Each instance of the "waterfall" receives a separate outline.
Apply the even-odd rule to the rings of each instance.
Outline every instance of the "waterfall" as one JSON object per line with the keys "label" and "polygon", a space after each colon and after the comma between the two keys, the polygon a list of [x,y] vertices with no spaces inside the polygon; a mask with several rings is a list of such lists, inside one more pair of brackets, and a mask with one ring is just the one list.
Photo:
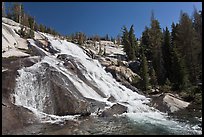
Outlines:
{"label": "waterfall", "polygon": [[[50,87],[49,83],[43,83],[43,75],[45,74],[45,70],[41,69],[40,68],[40,64],[38,63],[31,67],[25,68],[20,69],[22,70],[18,70],[19,76],[16,80],[15,95],[14,94],[15,100],[15,104],[17,105],[24,106],[28,108],[32,108],[37,110],[41,112],[43,112],[45,111],[47,106],[44,105],[47,104],[51,104],[52,102],[48,100],[50,97]],[[49,101],[49,103],[46,102]]]}
{"label": "waterfall", "polygon": [[[67,119],[74,118],[71,116],[59,116],[53,115],[52,110],[53,105],[51,100],[49,100],[50,96],[50,82],[43,83],[43,77],[46,72],[46,70],[41,67],[44,62],[48,64],[67,77],[81,94],[85,97],[101,102],[105,102],[109,107],[115,103],[113,103],[108,101],[108,98],[112,96],[116,99],[116,103],[122,104],[128,108],[128,112],[124,115],[140,123],[156,125],[163,126],[166,128],[177,129],[186,131],[190,128],[185,126],[185,128],[175,121],[169,120],[167,115],[147,105],[149,103],[149,99],[144,96],[132,91],[119,83],[108,73],[106,72],[97,60],[92,60],[85,54],[81,48],[76,45],[65,40],[56,40],[51,36],[41,33],[46,37],[53,47],[55,49],[61,52],[53,55],[46,56],[39,62],[30,67],[24,68],[18,70],[19,76],[16,80],[16,87],[14,93],[14,103],[17,105],[23,106],[35,111],[36,114],[40,114],[40,118],[45,120],[42,122],[54,122]],[[56,58],[59,54],[66,54],[72,57],[77,65],[77,67],[82,73],[89,82],[98,87],[105,96],[104,98],[96,92],[93,88],[83,82],[78,76],[74,75],[62,65],[62,61]],[[50,119],[46,119],[44,118],[49,115],[53,119],[54,117],[54,121]],[[50,114],[45,113],[49,109]],[[51,106],[46,106],[49,104]]]}

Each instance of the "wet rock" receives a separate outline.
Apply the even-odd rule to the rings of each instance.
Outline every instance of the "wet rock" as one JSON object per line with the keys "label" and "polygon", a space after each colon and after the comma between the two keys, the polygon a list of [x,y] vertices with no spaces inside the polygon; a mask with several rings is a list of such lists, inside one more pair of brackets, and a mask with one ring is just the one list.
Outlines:
{"label": "wet rock", "polygon": [[127,112],[127,107],[126,107],[122,105],[117,103],[118,104],[115,104],[111,107],[103,111],[99,116],[104,117],[110,117],[114,115],[115,114],[121,114]]}
{"label": "wet rock", "polygon": [[30,51],[31,51],[31,55],[42,56],[46,56],[47,55],[42,49],[35,46],[34,46],[28,42],[28,46]]}
{"label": "wet rock", "polygon": [[[58,71],[54,68],[45,63],[45,64],[41,66],[42,71],[46,71],[44,72],[46,73],[39,75],[39,82],[41,82],[41,84],[40,84],[42,87],[46,85],[47,89],[48,87],[50,89],[46,92],[51,92],[48,94],[50,94],[48,98],[47,97],[44,106],[44,112],[48,113],[49,114],[53,114],[62,116],[64,115],[68,115],[83,114],[88,113],[90,109],[88,101],[85,99],[74,85],[69,79],[69,78],[65,76],[65,75]],[[43,77],[43,81],[41,80]]]}
{"label": "wet rock", "polygon": [[2,67],[7,71],[2,71],[2,99],[4,99],[8,100],[10,96],[11,93],[13,93],[15,86],[15,80],[18,74],[17,70],[23,67],[27,67],[32,66],[32,65],[40,60],[40,57],[38,57],[34,56],[34,57],[23,58],[19,57],[13,58],[2,58]]}
{"label": "wet rock", "polygon": [[129,82],[123,80],[119,80],[121,84],[130,89],[134,92],[136,92],[142,95],[144,95],[144,92],[131,85]]}
{"label": "wet rock", "polygon": [[133,72],[128,68],[124,66],[115,66],[111,65],[113,66],[109,66],[105,69],[108,73],[109,72],[114,76],[120,75],[118,76],[121,77],[121,78],[126,80],[131,83],[132,83],[134,77],[138,77],[140,80],[140,76]]}
{"label": "wet rock", "polygon": [[96,55],[96,54],[97,53],[92,50],[82,46],[81,48],[82,48],[86,55],[93,59],[95,59]]}
{"label": "wet rock", "polygon": [[114,102],[117,100],[111,95],[107,100],[107,101]]}
{"label": "wet rock", "polygon": [[96,85],[92,83],[88,80],[86,78],[83,74],[82,71],[86,71],[86,69],[84,69],[83,64],[82,64],[76,60],[73,59],[73,57],[65,54],[59,54],[57,58],[63,61],[64,61],[63,65],[66,66],[66,67],[69,71],[73,73],[73,75],[77,75],[77,77],[90,87],[100,95],[100,96],[105,97],[106,97],[104,93],[103,95],[103,92],[100,91]]}

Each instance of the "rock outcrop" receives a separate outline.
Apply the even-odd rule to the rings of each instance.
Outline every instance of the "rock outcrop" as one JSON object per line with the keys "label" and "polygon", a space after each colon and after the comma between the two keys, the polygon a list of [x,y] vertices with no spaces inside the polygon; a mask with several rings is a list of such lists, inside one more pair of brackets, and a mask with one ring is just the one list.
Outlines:
{"label": "rock outcrop", "polygon": [[182,109],[188,107],[188,105],[191,103],[187,102],[186,102],[182,100],[177,98],[172,94],[169,93],[165,95],[163,99],[163,102],[166,103],[172,113],[173,112],[178,111],[180,109]]}
{"label": "rock outcrop", "polygon": [[152,96],[152,100],[151,102],[152,106],[163,112],[173,113],[177,111],[182,109],[187,108],[190,103],[188,102],[183,101],[182,99],[177,96],[170,93],[163,93],[165,94],[161,94]]}
{"label": "rock outcrop", "polygon": [[128,68],[124,66],[112,66],[114,65],[110,66],[105,69],[106,71],[111,73],[112,74],[114,78],[119,79],[118,77],[122,78],[122,79],[126,80],[131,83],[132,83],[134,77],[138,77],[140,80],[140,76],[133,72]]}

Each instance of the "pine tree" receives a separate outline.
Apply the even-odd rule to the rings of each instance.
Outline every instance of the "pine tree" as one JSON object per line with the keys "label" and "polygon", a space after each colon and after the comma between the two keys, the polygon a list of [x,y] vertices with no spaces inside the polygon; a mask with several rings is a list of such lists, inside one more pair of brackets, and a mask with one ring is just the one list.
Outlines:
{"label": "pine tree", "polygon": [[174,61],[172,69],[173,75],[173,79],[174,83],[173,87],[175,90],[179,90],[177,89],[181,90],[186,89],[188,85],[188,76],[186,72],[186,69],[183,59],[179,57],[179,55],[175,48],[174,47],[173,54],[173,63]]}
{"label": "pine tree", "polygon": [[136,39],[134,32],[133,24],[130,28],[129,33],[129,37],[130,47],[130,51],[129,58],[130,60],[134,60],[136,56],[137,54],[138,56],[138,47]]}
{"label": "pine tree", "polygon": [[129,31],[129,33],[126,27],[125,26],[121,29],[123,29],[122,44],[124,45],[123,49],[124,47],[124,52],[126,52],[126,53],[128,60],[134,60],[136,56],[137,53],[137,56],[139,51],[138,46],[134,32],[134,30],[133,25],[132,25]]}
{"label": "pine tree", "polygon": [[34,38],[35,34],[34,36],[34,31],[30,29],[29,31],[28,38]]}
{"label": "pine tree", "polygon": [[12,17],[10,18],[19,23],[21,23],[21,18],[23,14],[22,13],[22,4],[20,4],[16,2],[15,2],[12,7],[11,9],[11,13]]}
{"label": "pine tree", "polygon": [[178,29],[178,41],[177,47],[178,51],[181,55],[183,60],[185,60],[182,62],[186,65],[187,69],[187,73],[189,74],[189,79],[191,82],[191,83],[195,84],[196,80],[196,77],[198,69],[197,66],[198,62],[198,55],[200,51],[198,50],[201,49],[198,45],[200,45],[195,41],[196,35],[196,31],[194,30],[192,21],[188,15],[189,14],[181,12]]}
{"label": "pine tree", "polygon": [[35,22],[33,17],[32,16],[28,16],[28,20],[29,26],[27,27],[30,27],[33,31],[34,29],[34,27],[35,23],[34,25]]}
{"label": "pine tree", "polygon": [[150,83],[153,89],[154,88],[155,89],[158,84],[156,75],[155,71],[153,67],[151,67],[150,72]]}
{"label": "pine tree", "polygon": [[124,51],[126,54],[128,58],[129,61],[130,56],[129,58],[131,47],[130,46],[129,37],[129,33],[126,27],[124,25],[122,29],[123,33],[122,38],[122,43]]}
{"label": "pine tree", "polygon": [[198,81],[202,81],[202,12],[199,13],[196,8],[194,8],[193,17],[193,27],[195,31],[194,42],[193,46],[197,48],[194,48],[195,51],[196,49],[196,54],[193,55],[195,59],[195,80],[196,78],[195,84],[197,80]]}
{"label": "pine tree", "polygon": [[176,24],[176,26],[173,22],[172,26],[171,43],[171,65],[171,75],[169,77],[172,84],[173,82],[173,89],[176,90],[181,90],[187,88],[188,84],[189,84],[188,80],[188,76],[186,66],[184,62],[184,60],[181,55],[181,54],[178,49],[179,39],[178,35],[179,31],[179,24]]}
{"label": "pine tree", "polygon": [[171,69],[172,64],[171,63],[171,49],[170,45],[171,47],[170,38],[170,33],[167,27],[166,28],[166,29],[163,34],[164,40],[162,46],[162,50],[164,65],[164,67],[166,71],[165,72],[167,73],[163,74],[165,78],[166,79],[170,77],[171,73],[172,73],[170,67]]}
{"label": "pine tree", "polygon": [[44,25],[42,24],[40,24],[39,27],[39,31],[44,32],[45,32],[45,28],[46,29]]}
{"label": "pine tree", "polygon": [[25,13],[23,13],[22,18],[22,25],[30,27],[29,26],[28,15]]}
{"label": "pine tree", "polygon": [[145,25],[145,29],[142,33],[141,41],[141,45],[143,45],[144,49],[145,55],[147,58],[147,60],[151,60],[152,58],[150,56],[151,52],[150,45],[150,38],[149,34],[150,36],[149,32],[149,28],[146,26]]}
{"label": "pine tree", "polygon": [[34,25],[34,29],[35,31],[39,31],[39,26],[35,21]]}
{"label": "pine tree", "polygon": [[141,83],[141,87],[142,85],[143,90],[147,90],[149,86],[149,80],[148,67],[147,60],[145,56],[143,48],[142,49],[142,60],[140,69],[141,79],[142,77]]}
{"label": "pine tree", "polygon": [[154,13],[151,18],[151,27],[149,31],[150,41],[150,59],[152,60],[152,64],[155,70],[158,81],[158,84],[162,85],[162,83],[163,85],[165,80],[163,74],[165,70],[164,71],[162,56],[162,52],[161,48],[162,42],[162,34],[159,22],[154,17]]}

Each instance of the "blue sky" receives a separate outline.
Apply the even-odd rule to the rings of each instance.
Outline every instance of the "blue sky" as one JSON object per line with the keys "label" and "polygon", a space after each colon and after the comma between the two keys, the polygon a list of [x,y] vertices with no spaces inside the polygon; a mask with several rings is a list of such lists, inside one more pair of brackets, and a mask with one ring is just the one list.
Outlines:
{"label": "blue sky", "polygon": [[180,11],[187,12],[191,16],[193,12],[193,6],[195,6],[198,10],[202,10],[202,2],[23,2],[25,11],[31,15],[34,16],[37,22],[56,29],[60,33],[64,35],[69,34],[80,31],[85,33],[90,36],[96,34],[103,36],[107,34],[114,37],[121,33],[121,28],[125,25],[129,28],[133,23],[135,31],[136,38],[140,37],[143,31],[145,26],[150,26],[150,21],[151,11],[153,10],[156,18],[160,22],[161,28],[165,28],[166,26],[170,29],[172,22],[178,22],[180,14]]}

